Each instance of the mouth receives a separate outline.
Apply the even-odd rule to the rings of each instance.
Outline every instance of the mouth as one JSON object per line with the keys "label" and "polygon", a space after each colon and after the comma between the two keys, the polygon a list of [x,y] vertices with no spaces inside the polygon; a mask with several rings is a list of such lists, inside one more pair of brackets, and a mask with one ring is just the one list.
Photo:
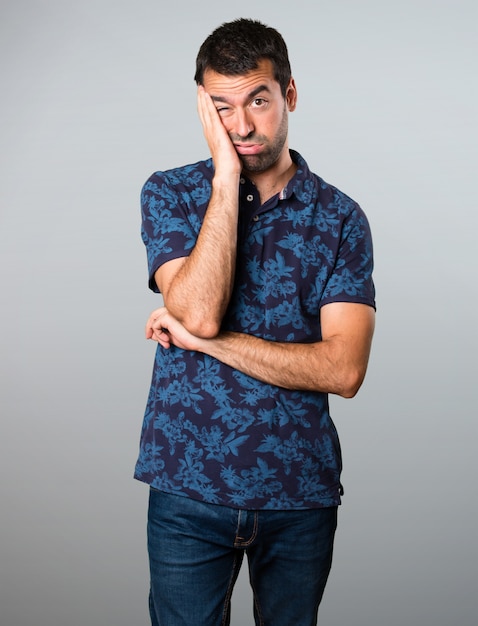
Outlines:
{"label": "mouth", "polygon": [[253,155],[257,154],[262,151],[262,144],[254,144],[236,143],[235,146],[237,152],[242,155]]}

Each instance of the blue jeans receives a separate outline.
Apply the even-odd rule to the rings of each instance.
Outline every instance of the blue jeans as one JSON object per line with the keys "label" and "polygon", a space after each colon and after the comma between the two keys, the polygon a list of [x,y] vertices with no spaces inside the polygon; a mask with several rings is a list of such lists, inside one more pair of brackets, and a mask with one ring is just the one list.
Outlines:
{"label": "blue jeans", "polygon": [[254,599],[254,616],[256,626],[312,626],[317,624],[317,613],[331,566],[334,536],[337,522],[337,507],[296,511],[250,511],[209,504],[151,489],[150,494],[148,520],[148,545],[151,578],[150,607],[152,626],[227,626],[230,622],[230,600],[244,554],[248,556],[250,582]]}

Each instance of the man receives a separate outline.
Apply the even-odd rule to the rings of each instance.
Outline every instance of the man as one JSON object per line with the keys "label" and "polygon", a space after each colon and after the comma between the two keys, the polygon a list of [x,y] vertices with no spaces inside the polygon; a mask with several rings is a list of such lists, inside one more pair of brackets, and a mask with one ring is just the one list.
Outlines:
{"label": "man", "polygon": [[354,397],[365,376],[374,325],[374,289],[372,281],[372,245],[367,219],[355,202],[311,172],[302,156],[288,148],[288,114],[296,109],[297,89],[291,74],[286,45],[278,32],[256,21],[240,19],[220,26],[204,42],[197,57],[198,111],[212,158],[151,176],[142,191],[143,236],[148,255],[150,287],[162,294],[165,305],[152,313],[146,325],[146,337],[159,342],[135,477],[151,485],[148,524],[148,545],[151,575],[150,607],[152,626],[216,626],[229,624],[231,594],[244,553],[248,559],[256,624],[275,626],[307,626],[317,623],[317,611],[330,570],[338,504],[342,493],[340,445],[329,411],[327,393]]}

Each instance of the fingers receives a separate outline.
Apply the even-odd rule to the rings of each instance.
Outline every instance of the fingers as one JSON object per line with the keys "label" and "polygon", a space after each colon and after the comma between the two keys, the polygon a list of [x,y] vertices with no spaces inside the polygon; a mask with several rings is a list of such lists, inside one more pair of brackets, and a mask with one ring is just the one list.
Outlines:
{"label": "fingers", "polygon": [[146,323],[145,330],[145,335],[147,339],[151,339],[156,332],[161,329],[161,320],[164,315],[167,311],[166,307],[161,307],[161,308],[154,310],[150,315]]}
{"label": "fingers", "polygon": [[168,349],[171,347],[171,343],[172,343],[169,336],[166,332],[162,332],[158,334],[157,334],[152,337],[152,339],[158,342],[163,348]]}
{"label": "fingers", "polygon": [[209,94],[208,94],[201,85],[198,89],[198,111],[201,123],[202,123],[204,135],[211,149],[213,149],[219,138],[227,134],[214,104]]}
{"label": "fingers", "polygon": [[212,99],[210,95],[206,92],[202,86],[198,86],[198,112],[203,128],[204,133],[208,143],[214,142],[213,144],[227,140],[227,143],[231,143],[227,131]]}
{"label": "fingers", "polygon": [[208,126],[217,122],[221,123],[218,113],[210,96],[205,90],[203,86],[198,86],[198,112],[203,126],[208,125]]}
{"label": "fingers", "polygon": [[198,86],[198,112],[203,128],[204,135],[208,144],[211,155],[215,165],[216,175],[223,174],[227,176],[238,176],[242,168],[241,162],[225,125],[222,120],[210,95],[206,92],[202,86]]}
{"label": "fingers", "polygon": [[167,327],[168,322],[167,320],[169,313],[165,307],[161,307],[161,308],[154,310],[150,315],[146,323],[145,332],[146,339],[150,339],[160,344],[163,348],[168,349],[170,348],[173,342]]}
{"label": "fingers", "polygon": [[146,324],[146,338],[158,342],[162,347],[167,349],[173,346],[187,350],[195,350],[199,348],[200,344],[200,340],[189,332],[177,319],[172,316],[166,308],[163,307],[154,311],[150,316]]}

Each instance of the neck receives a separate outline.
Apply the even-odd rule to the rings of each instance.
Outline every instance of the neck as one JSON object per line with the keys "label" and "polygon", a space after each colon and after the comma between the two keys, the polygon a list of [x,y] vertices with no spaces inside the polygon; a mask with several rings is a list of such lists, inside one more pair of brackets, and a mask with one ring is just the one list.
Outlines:
{"label": "neck", "polygon": [[249,172],[245,169],[244,172],[257,188],[260,195],[262,205],[270,198],[281,191],[287,184],[296,172],[297,168],[296,164],[292,160],[287,149],[274,166],[263,172]]}

